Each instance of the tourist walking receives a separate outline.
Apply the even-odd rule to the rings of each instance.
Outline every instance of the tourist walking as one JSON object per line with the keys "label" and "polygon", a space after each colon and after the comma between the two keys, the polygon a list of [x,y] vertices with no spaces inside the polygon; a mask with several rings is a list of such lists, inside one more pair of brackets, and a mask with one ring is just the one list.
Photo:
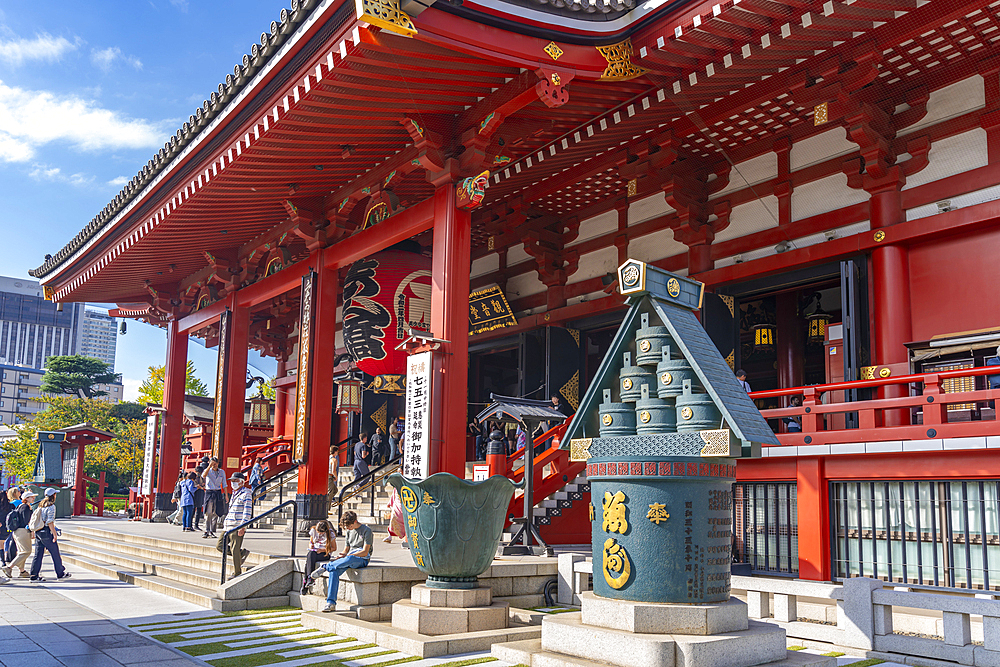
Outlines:
{"label": "tourist walking", "polygon": [[[252,490],[247,486],[245,475],[241,472],[236,472],[230,478],[230,484],[232,491],[228,512],[223,523],[223,531],[217,542],[217,550],[222,554],[227,532],[236,528],[251,519],[253,514],[253,505]],[[244,527],[229,536],[229,549],[232,555],[235,573],[238,577],[242,572],[242,565],[249,554],[248,550],[242,547],[246,528]]]}
{"label": "tourist walking", "polygon": [[[250,489],[255,492],[259,486],[263,485],[264,481],[264,474],[268,467],[264,465],[260,456],[257,456],[251,470],[250,479]],[[262,501],[266,499],[266,496],[262,494],[258,499]]]}
{"label": "tourist walking", "polygon": [[205,517],[205,531],[202,538],[216,537],[215,533],[220,516],[225,516],[226,512],[224,492],[225,472],[219,469],[218,457],[212,457],[209,462],[208,467],[203,474],[203,481],[205,489],[205,503],[204,507]]}
{"label": "tourist walking", "polygon": [[20,578],[29,578],[29,573],[25,565],[32,546],[32,537],[28,527],[32,512],[32,504],[38,496],[29,489],[20,493],[19,500],[14,493],[9,496],[13,504],[17,503],[14,509],[6,518],[7,527],[10,531],[17,548],[16,557],[2,570],[4,575],[10,577],[13,569],[18,568]]}
{"label": "tourist walking", "polygon": [[195,470],[196,474],[196,490],[194,496],[195,506],[193,520],[193,527],[195,531],[200,530],[200,525],[204,515],[205,486],[203,480],[203,472],[207,469],[209,462],[209,458],[204,455]]}
{"label": "tourist walking", "polygon": [[327,520],[321,520],[309,530],[310,542],[306,557],[305,574],[300,592],[304,596],[315,581],[310,575],[314,572],[318,563],[329,561],[332,553],[337,549],[337,543],[330,524]]}
{"label": "tourist walking", "polygon": [[11,532],[7,527],[6,522],[6,518],[14,509],[6,491],[0,494],[0,548],[0,566],[0,584],[7,583],[11,577],[6,571],[6,567],[8,562],[7,555],[8,552],[7,545],[8,540],[13,546],[13,540],[11,536]]}
{"label": "tourist walking", "polygon": [[181,487],[186,478],[186,472],[182,469],[178,472],[178,477],[172,495],[172,501],[175,505],[177,509],[170,515],[166,519],[167,522],[175,525],[182,525]]}
{"label": "tourist walking", "polygon": [[57,579],[65,579],[70,578],[71,574],[65,571],[57,542],[59,534],[54,524],[56,512],[55,503],[56,489],[48,488],[45,492],[45,497],[32,514],[29,525],[35,539],[33,559],[30,571],[30,580],[34,582],[41,582],[46,581],[40,575],[44,553],[48,551],[52,560]]}
{"label": "tourist walking", "polygon": [[368,436],[367,432],[361,432],[359,439],[354,448],[354,465],[353,467],[355,480],[368,474],[370,470],[367,462],[367,458],[370,453],[370,449],[368,443]]}
{"label": "tourist walking", "polygon": [[408,548],[408,543],[406,537],[403,509],[398,491],[393,487],[388,506],[389,521],[387,530],[388,534],[382,541],[386,543],[391,543],[393,536],[398,537],[402,540],[402,548]]}
{"label": "tourist walking", "polygon": [[402,453],[403,449],[401,442],[405,431],[405,425],[404,416],[402,413],[398,418],[391,423],[389,427],[390,455],[393,460]]}
{"label": "tourist walking", "polygon": [[741,369],[737,369],[735,372],[736,379],[740,385],[744,390],[748,394],[752,392],[751,386],[749,384],[746,379],[747,377],[745,370]]}
{"label": "tourist walking", "polygon": [[195,493],[197,489],[197,473],[192,470],[180,484],[181,493],[179,503],[182,513],[182,519],[183,531],[188,532],[194,532],[192,525],[195,505]]}
{"label": "tourist walking", "polygon": [[326,563],[309,575],[314,579],[318,578],[324,568],[328,573],[328,581],[327,603],[322,612],[332,612],[336,610],[336,602],[339,590],[339,577],[348,569],[360,569],[368,566],[373,550],[373,534],[370,528],[359,523],[355,512],[349,510],[343,513],[340,523],[341,527],[347,531],[345,536],[346,546],[337,559]]}

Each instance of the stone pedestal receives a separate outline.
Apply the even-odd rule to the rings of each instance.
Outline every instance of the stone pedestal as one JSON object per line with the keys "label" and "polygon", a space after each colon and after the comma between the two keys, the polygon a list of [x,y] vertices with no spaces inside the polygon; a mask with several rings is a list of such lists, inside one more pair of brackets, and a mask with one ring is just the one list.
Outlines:
{"label": "stone pedestal", "polygon": [[440,589],[421,584],[412,587],[410,601],[402,600],[394,603],[392,607],[392,627],[424,635],[434,636],[502,629],[508,628],[508,604],[504,602],[492,602],[492,588],[483,586],[469,589]]}
{"label": "stone pedestal", "polygon": [[548,616],[543,620],[541,641],[536,644],[521,642],[493,645],[493,657],[537,667],[595,667],[608,664],[623,667],[755,667],[759,665],[815,667],[835,667],[837,659],[824,656],[800,656],[786,650],[785,630],[766,623],[749,621],[746,604],[734,598],[717,604],[699,605],[643,603],[606,599],[588,592],[581,594],[582,612]]}

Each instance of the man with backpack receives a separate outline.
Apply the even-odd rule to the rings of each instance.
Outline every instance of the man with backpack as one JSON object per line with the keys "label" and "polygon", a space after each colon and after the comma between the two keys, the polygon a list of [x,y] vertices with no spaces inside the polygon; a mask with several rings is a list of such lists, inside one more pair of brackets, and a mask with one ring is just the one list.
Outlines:
{"label": "man with backpack", "polygon": [[14,510],[9,513],[5,520],[7,528],[11,532],[17,546],[17,554],[13,561],[1,570],[4,575],[10,577],[13,568],[18,568],[20,578],[29,578],[30,574],[25,566],[28,556],[32,549],[32,539],[28,527],[32,511],[31,505],[38,496],[29,489],[22,493],[21,502]]}

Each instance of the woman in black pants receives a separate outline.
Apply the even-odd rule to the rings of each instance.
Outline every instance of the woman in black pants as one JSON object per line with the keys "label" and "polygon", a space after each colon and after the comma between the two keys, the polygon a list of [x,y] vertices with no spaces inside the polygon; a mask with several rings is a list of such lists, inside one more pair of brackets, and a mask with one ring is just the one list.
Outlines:
{"label": "woman in black pants", "polygon": [[33,558],[30,571],[30,580],[34,582],[44,582],[40,574],[44,552],[48,551],[52,559],[57,579],[65,579],[70,577],[70,573],[65,571],[57,542],[57,531],[54,524],[56,511],[54,499],[57,492],[53,487],[45,490],[45,497],[36,511],[41,513],[42,527],[34,532],[35,542]]}
{"label": "woman in black pants", "polygon": [[317,563],[329,561],[331,555],[337,548],[336,539],[332,532],[329,522],[321,519],[310,531],[310,546],[306,558],[306,563],[301,590],[301,594],[305,595],[314,582],[309,575],[317,568]]}

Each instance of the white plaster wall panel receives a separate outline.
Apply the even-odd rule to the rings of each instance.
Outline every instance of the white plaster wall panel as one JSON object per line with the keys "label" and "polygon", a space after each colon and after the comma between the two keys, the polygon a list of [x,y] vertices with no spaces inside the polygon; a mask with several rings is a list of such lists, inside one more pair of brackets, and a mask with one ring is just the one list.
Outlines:
{"label": "white plaster wall panel", "polygon": [[530,272],[509,278],[507,282],[505,293],[508,299],[514,299],[521,298],[546,291],[546,286],[538,279],[536,271],[532,270]]}
{"label": "white plaster wall panel", "polygon": [[792,171],[820,162],[835,156],[850,154],[858,150],[857,145],[847,139],[845,129],[836,126],[827,131],[792,144],[790,155],[790,165]]}
{"label": "white plaster wall panel", "polygon": [[630,203],[628,211],[628,224],[631,225],[637,224],[661,215],[674,212],[674,209],[667,204],[664,193],[660,192],[640,200]]}
{"label": "white plaster wall panel", "polygon": [[[719,259],[715,261],[715,268],[721,268],[735,264],[737,257],[746,262],[777,254],[775,246],[769,245],[740,254]],[[835,238],[844,238],[865,232],[870,231],[870,222],[866,221],[833,229],[836,234]],[[828,240],[825,233],[803,237],[792,241],[792,249],[798,249],[825,242]]]}
{"label": "white plaster wall panel", "polygon": [[932,92],[928,102],[926,115],[916,124],[905,130],[906,134],[910,134],[915,131],[941,121],[985,106],[985,90],[983,78],[978,74],[968,78]]}
{"label": "white plaster wall panel", "polygon": [[611,246],[594,252],[585,254],[580,257],[578,269],[568,280],[568,285],[611,273],[615,273],[617,269],[617,247]]}
{"label": "white plaster wall panel", "polygon": [[777,155],[773,152],[769,152],[738,164],[730,171],[730,184],[712,199],[721,197],[730,192],[735,191],[773,179],[777,176]]}
{"label": "white plaster wall panel", "polygon": [[507,257],[507,265],[508,267],[531,258],[525,251],[523,244],[509,245]]}
{"label": "white plaster wall panel", "polygon": [[473,260],[471,266],[471,277],[474,278],[490,273],[499,269],[499,256],[496,252],[491,252],[485,256]]}
{"label": "white plaster wall panel", "polygon": [[568,247],[602,235],[617,230],[618,225],[617,220],[617,210],[612,210],[588,219],[581,222],[577,239]]}
{"label": "white plaster wall panel", "polygon": [[684,244],[674,240],[672,230],[666,229],[634,239],[630,239],[628,250],[628,257],[646,262],[651,262],[675,255],[687,252],[687,248]]}
{"label": "white plaster wall panel", "polygon": [[[952,209],[962,208],[1000,199],[1000,185],[998,185],[974,192],[952,197],[950,199]],[[907,220],[912,220],[938,214],[940,211],[935,202],[927,205],[907,210],[906,212]]]}
{"label": "white plaster wall panel", "polygon": [[727,228],[716,234],[715,241],[716,243],[737,238],[777,226],[778,199],[770,195],[734,207],[730,215],[730,223]]}
{"label": "white plaster wall panel", "polygon": [[850,188],[847,184],[847,176],[841,172],[822,179],[796,187],[793,191],[791,197],[791,217],[793,221],[799,220],[867,201],[869,196],[864,190]]}
{"label": "white plaster wall panel", "polygon": [[928,166],[916,174],[908,177],[904,190],[909,189],[980,167],[988,165],[986,130],[979,128],[972,131],[934,142],[931,147]]}

